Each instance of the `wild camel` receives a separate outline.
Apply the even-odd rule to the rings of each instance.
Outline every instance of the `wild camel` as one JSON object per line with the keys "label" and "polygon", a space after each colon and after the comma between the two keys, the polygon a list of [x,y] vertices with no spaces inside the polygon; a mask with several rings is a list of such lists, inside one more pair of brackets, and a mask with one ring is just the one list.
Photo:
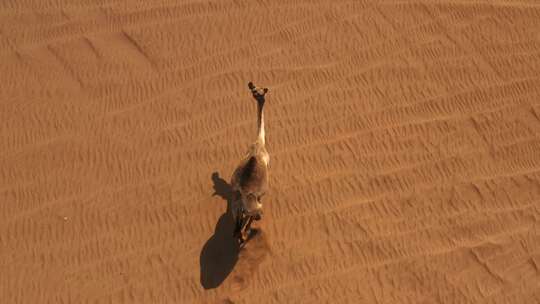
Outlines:
{"label": "wild camel", "polygon": [[265,147],[265,139],[264,116],[263,109],[265,101],[265,95],[268,91],[268,88],[256,88],[252,82],[248,82],[248,87],[257,103],[257,119],[258,127],[256,141],[250,146],[246,155],[234,172],[231,181],[232,188],[237,194],[236,201],[233,205],[233,215],[236,225],[234,233],[241,245],[251,236],[251,224],[253,220],[260,220],[262,217],[262,204],[260,200],[267,190],[268,184],[268,171],[269,155]]}

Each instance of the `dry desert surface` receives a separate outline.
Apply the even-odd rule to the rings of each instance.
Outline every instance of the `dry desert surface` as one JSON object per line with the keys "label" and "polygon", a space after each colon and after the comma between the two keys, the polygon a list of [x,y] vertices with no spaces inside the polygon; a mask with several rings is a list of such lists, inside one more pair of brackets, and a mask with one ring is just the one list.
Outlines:
{"label": "dry desert surface", "polygon": [[[540,3],[536,1],[273,1],[267,0],[157,1],[4,0],[0,6],[0,303],[515,303],[540,303]],[[265,108],[267,148],[270,153],[270,190],[264,198],[265,214],[259,225],[261,232],[240,252],[230,234],[232,222],[226,212],[231,196],[229,182],[233,170],[255,136],[255,105],[247,88],[248,80],[270,88]]]}

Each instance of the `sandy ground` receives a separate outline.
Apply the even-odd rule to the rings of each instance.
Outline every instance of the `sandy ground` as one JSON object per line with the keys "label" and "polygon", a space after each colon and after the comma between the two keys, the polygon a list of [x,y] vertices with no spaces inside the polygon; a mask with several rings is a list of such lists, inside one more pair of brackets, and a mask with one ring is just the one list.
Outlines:
{"label": "sandy ground", "polygon": [[[6,1],[0,3],[0,297],[2,303],[521,303],[540,303],[540,7],[537,1],[446,2],[276,1]],[[267,147],[271,155],[270,192],[264,197],[265,213],[260,232],[240,253],[231,236],[232,221],[226,212],[231,196],[228,180],[256,134],[255,105],[246,86],[249,80],[270,88],[266,106]]]}

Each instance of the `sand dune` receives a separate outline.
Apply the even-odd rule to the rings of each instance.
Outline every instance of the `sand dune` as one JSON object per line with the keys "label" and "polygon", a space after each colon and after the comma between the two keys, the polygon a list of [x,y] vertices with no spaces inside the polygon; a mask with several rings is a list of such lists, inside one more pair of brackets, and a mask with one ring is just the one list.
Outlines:
{"label": "sand dune", "polygon": [[[540,6],[537,1],[385,1],[66,1],[30,1],[4,1],[0,6],[0,146],[0,298],[2,303],[509,303],[540,303]],[[270,88],[266,105],[267,147],[271,155],[270,192],[264,197],[265,217],[260,224],[261,232],[240,252],[231,237],[232,221],[228,216],[230,174],[255,136],[255,106],[246,87],[248,80]]]}

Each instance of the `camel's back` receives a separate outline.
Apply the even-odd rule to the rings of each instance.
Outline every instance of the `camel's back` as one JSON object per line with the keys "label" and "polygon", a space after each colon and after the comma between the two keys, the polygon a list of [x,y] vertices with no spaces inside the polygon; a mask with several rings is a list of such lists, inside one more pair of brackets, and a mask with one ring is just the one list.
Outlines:
{"label": "camel's back", "polygon": [[237,168],[233,174],[232,180],[231,182],[234,189],[246,194],[252,193],[259,196],[265,193],[267,189],[268,175],[267,165],[262,156],[256,155],[257,156],[252,156],[247,159]]}

